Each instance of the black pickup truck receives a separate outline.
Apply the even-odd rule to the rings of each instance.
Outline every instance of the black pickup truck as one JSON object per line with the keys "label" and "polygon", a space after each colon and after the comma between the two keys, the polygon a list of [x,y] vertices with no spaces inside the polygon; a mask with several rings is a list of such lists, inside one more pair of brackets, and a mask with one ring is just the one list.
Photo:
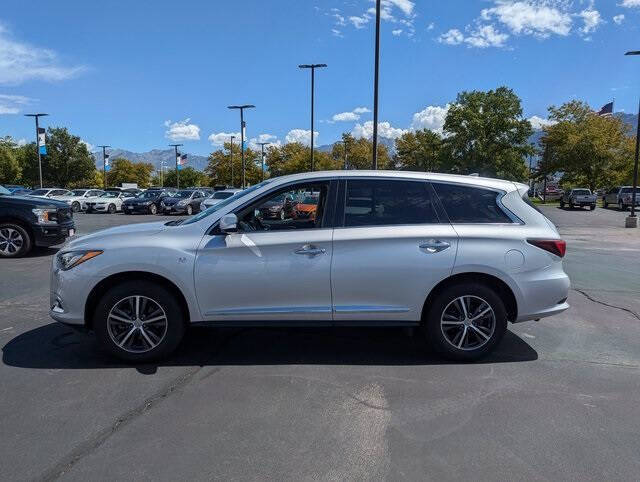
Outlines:
{"label": "black pickup truck", "polygon": [[0,257],[12,258],[24,256],[35,246],[46,247],[62,243],[66,238],[75,234],[75,227],[71,208],[64,202],[27,196],[13,196],[4,188],[0,186]]}

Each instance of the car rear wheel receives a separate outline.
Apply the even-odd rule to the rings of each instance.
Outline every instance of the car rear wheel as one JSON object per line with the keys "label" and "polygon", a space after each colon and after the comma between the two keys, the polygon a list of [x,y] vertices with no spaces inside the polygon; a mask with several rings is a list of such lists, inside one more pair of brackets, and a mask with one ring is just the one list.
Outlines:
{"label": "car rear wheel", "polygon": [[24,256],[31,250],[32,242],[28,233],[21,225],[10,223],[0,223],[0,257],[13,258]]}
{"label": "car rear wheel", "polygon": [[79,212],[81,207],[80,208],[80,203],[76,201],[74,201],[71,206],[73,212],[75,213]]}
{"label": "car rear wheel", "polygon": [[619,201],[618,206],[619,210],[622,211],[626,211],[626,208],[622,202],[623,201]]}
{"label": "car rear wheel", "polygon": [[458,361],[472,361],[477,360],[491,353],[501,340],[506,330],[507,324],[507,316],[504,304],[495,291],[486,286],[473,283],[461,283],[447,288],[438,295],[427,310],[426,319],[424,323],[425,333],[431,346],[446,358]]}
{"label": "car rear wheel", "polygon": [[564,209],[565,205],[564,201],[560,201],[560,208],[563,209]]}
{"label": "car rear wheel", "polygon": [[117,208],[116,208],[115,204],[109,204],[108,209],[109,214],[113,214],[116,213]]}
{"label": "car rear wheel", "polygon": [[94,314],[94,328],[98,339],[103,348],[114,356],[129,362],[147,362],[166,357],[176,349],[184,335],[185,325],[182,311],[174,296],[163,287],[150,282],[130,281],[116,286],[107,291],[101,299]]}
{"label": "car rear wheel", "polygon": [[605,198],[604,200],[603,198],[603,208],[607,209],[608,207],[608,203]]}
{"label": "car rear wheel", "polygon": [[149,210],[150,214],[154,215],[157,214],[157,206],[155,204],[151,204],[149,208]]}
{"label": "car rear wheel", "polygon": [[186,210],[186,214],[188,215],[192,215],[193,213],[193,207],[189,204],[188,206],[187,204]]}

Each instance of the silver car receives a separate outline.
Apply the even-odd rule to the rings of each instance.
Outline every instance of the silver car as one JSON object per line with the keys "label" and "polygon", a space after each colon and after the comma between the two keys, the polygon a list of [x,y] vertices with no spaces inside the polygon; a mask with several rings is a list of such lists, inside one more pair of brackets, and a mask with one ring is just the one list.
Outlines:
{"label": "silver car", "polygon": [[240,189],[227,189],[225,190],[221,190],[215,192],[205,199],[202,203],[202,210],[213,206],[232,196],[241,191]]}
{"label": "silver car", "polygon": [[[475,360],[490,353],[499,343],[509,323],[524,322],[566,311],[569,281],[561,266],[566,246],[553,224],[526,199],[528,186],[508,181],[454,175],[375,171],[338,171],[299,174],[271,179],[251,187],[186,220],[118,226],[70,241],[54,258],[51,274],[51,317],[61,322],[93,330],[104,348],[117,357],[135,363],[166,357],[177,347],[188,325],[229,326],[323,325],[340,326],[421,326],[430,345],[445,357],[456,360]],[[308,216],[266,219],[261,208],[282,194],[294,196],[311,192],[319,198]]]}

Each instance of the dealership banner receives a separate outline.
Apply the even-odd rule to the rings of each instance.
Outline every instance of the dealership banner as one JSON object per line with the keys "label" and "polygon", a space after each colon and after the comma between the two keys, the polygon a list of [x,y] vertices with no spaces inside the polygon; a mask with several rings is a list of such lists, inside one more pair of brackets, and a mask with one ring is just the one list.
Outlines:
{"label": "dealership banner", "polygon": [[47,154],[46,145],[46,132],[44,128],[38,128],[38,137],[37,135],[39,152],[42,156]]}
{"label": "dealership banner", "polygon": [[110,158],[108,154],[105,154],[104,159],[104,169],[105,171],[109,171],[110,169]]}

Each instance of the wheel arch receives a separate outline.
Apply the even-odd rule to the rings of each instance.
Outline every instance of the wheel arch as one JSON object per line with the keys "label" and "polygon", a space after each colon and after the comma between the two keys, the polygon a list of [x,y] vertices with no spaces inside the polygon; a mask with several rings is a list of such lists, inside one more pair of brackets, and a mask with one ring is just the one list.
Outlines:
{"label": "wheel arch", "polygon": [[0,216],[0,223],[11,223],[16,224],[22,227],[27,232],[31,239],[32,246],[35,245],[35,234],[32,228],[29,223],[18,217],[9,215],[7,216]]}
{"label": "wheel arch", "polygon": [[453,275],[441,281],[431,290],[424,303],[422,310],[422,320],[426,319],[426,313],[433,300],[445,289],[453,285],[464,283],[478,283],[486,285],[494,289],[504,302],[507,313],[507,319],[512,322],[517,319],[518,311],[517,300],[511,288],[504,281],[497,277],[489,274],[478,272],[467,272]]}
{"label": "wheel arch", "polygon": [[93,314],[101,297],[111,288],[123,282],[140,280],[148,282],[151,281],[164,287],[173,294],[174,294],[180,306],[185,324],[188,325],[190,321],[190,315],[188,303],[181,290],[170,280],[158,274],[144,271],[129,271],[113,274],[105,278],[95,285],[87,297],[85,304],[84,314],[85,326],[91,329],[93,322]]}

